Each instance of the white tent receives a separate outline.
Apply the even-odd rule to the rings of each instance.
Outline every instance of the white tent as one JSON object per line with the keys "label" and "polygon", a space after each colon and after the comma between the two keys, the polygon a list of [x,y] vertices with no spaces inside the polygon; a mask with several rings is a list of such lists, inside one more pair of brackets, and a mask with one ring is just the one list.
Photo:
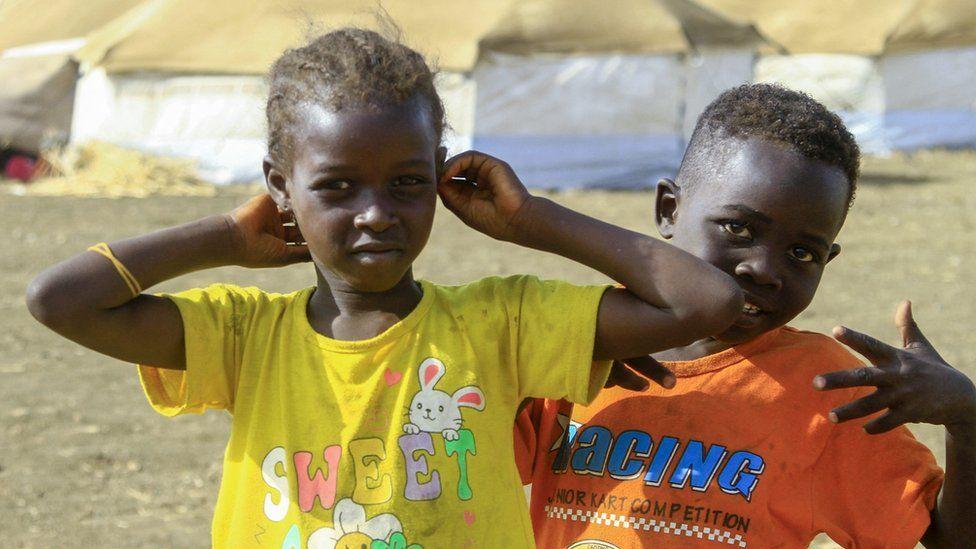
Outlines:
{"label": "white tent", "polygon": [[78,66],[71,57],[84,43],[84,36],[105,24],[142,0],[89,0],[82,6],[75,0],[46,0],[42,10],[35,0],[3,0],[0,4],[0,76],[0,145],[35,152],[46,146],[65,142],[69,135]]}
{"label": "white tent", "polygon": [[[384,0],[383,5],[404,31],[404,40],[438,62],[442,70],[439,84],[453,131],[447,139],[454,152],[473,145],[511,160],[530,184],[553,186],[640,186],[674,169],[697,114],[723,89],[751,80],[776,81],[809,92],[843,114],[868,152],[935,146],[973,146],[976,139],[976,0],[826,0],[785,3],[777,0],[495,0]],[[221,182],[257,179],[264,150],[265,70],[284,48],[301,44],[308,33],[344,25],[376,25],[374,0],[86,0],[46,0],[41,10],[35,0],[6,0],[0,4],[0,76],[6,83],[0,94],[0,142],[36,151],[43,143],[63,140],[70,130],[72,140],[102,139],[156,153],[197,158],[205,178]],[[754,52],[761,40],[751,25],[736,21],[752,21],[769,40],[757,62]],[[74,89],[75,60],[83,73]]]}
{"label": "white tent", "polygon": [[821,0],[814,2],[783,2],[779,0],[700,0],[722,12],[751,20],[780,51],[763,55],[755,65],[756,81],[776,82],[808,92],[830,108],[839,111],[857,137],[864,150],[875,153],[931,147],[976,147],[976,0]]}
{"label": "white tent", "polygon": [[[194,158],[205,178],[219,183],[256,180],[261,177],[261,161],[266,151],[264,109],[267,92],[265,74],[273,61],[284,49],[301,45],[309,34],[348,25],[383,27],[375,15],[376,3],[370,0],[283,0],[272,2],[257,0],[148,0],[88,36],[86,45],[77,54],[83,74],[77,87],[71,140],[79,142],[96,138],[158,154]],[[446,137],[454,149],[468,148],[472,131],[474,86],[466,76],[478,57],[477,38],[493,25],[499,3],[492,0],[426,0],[420,7],[409,0],[384,0],[383,7],[402,30],[406,42],[433,58],[442,70],[438,83],[453,131]],[[471,9],[483,14],[479,19],[464,18]]]}
{"label": "white tent", "polygon": [[577,0],[570,4],[557,0],[525,0],[516,4],[481,44],[482,56],[473,73],[477,89],[474,146],[507,159],[529,184],[557,187],[639,187],[653,184],[661,175],[672,174],[680,161],[685,139],[702,109],[719,91],[751,80],[753,53],[762,40],[749,25],[735,24],[689,1],[621,0],[611,3],[600,0]]}
{"label": "white tent", "polygon": [[[387,0],[382,4],[403,31],[406,42],[436,60],[442,71],[438,84],[446,104],[450,126],[448,145],[455,152],[473,145],[504,157],[515,165],[528,183],[549,186],[635,186],[651,184],[658,175],[672,172],[680,159],[684,134],[704,105],[722,89],[750,80],[753,51],[761,39],[749,25],[734,24],[688,0],[620,0],[610,9],[599,1],[428,0],[422,4],[405,0]],[[76,96],[72,140],[101,139],[162,154],[196,158],[206,178],[221,182],[257,179],[265,148],[262,110],[266,91],[263,73],[283,48],[301,43],[309,20],[333,27],[349,24],[373,25],[372,2],[340,0],[266,2],[221,0],[202,3],[185,0],[149,0],[91,35],[79,55],[83,73]]]}

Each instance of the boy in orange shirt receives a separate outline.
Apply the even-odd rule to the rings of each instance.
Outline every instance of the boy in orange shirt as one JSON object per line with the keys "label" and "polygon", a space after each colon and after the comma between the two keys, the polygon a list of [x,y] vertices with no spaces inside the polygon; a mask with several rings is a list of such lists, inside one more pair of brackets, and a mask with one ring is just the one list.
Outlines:
{"label": "boy in orange shirt", "polygon": [[[735,277],[747,300],[740,319],[725,333],[655,355],[679,380],[665,374],[660,380],[669,392],[655,386],[640,394],[616,388],[606,389],[589,407],[574,407],[563,401],[533,401],[520,417],[516,431],[516,451],[524,481],[533,485],[530,506],[538,547],[699,547],[716,543],[738,547],[806,547],[820,531],[846,547],[913,547],[921,537],[928,547],[971,546],[976,519],[972,501],[976,488],[976,391],[970,380],[944,362],[918,332],[906,303],[897,314],[906,349],[898,350],[851,330],[838,329],[834,335],[873,361],[878,368],[861,368],[858,360],[830,337],[784,326],[810,304],[827,263],[841,252],[835,241],[853,198],[859,163],[859,148],[838,117],[807,96],[773,85],[740,86],[721,95],[701,116],[675,181],[663,180],[656,189],[656,222],[662,236]],[[928,450],[901,424],[921,421],[947,426],[947,473],[945,477]],[[865,423],[861,418],[888,408],[883,415]]]}

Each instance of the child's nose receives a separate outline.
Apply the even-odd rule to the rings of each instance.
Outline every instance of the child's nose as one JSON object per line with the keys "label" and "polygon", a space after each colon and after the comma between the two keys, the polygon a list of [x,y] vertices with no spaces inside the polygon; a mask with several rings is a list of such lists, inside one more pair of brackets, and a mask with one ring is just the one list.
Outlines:
{"label": "child's nose", "polygon": [[758,285],[772,288],[778,291],[782,286],[782,280],[774,261],[766,254],[761,254],[740,261],[736,267],[735,275],[746,278]]}
{"label": "child's nose", "polygon": [[382,202],[372,201],[365,205],[356,216],[354,222],[356,228],[361,230],[368,229],[373,232],[382,232],[399,222],[392,209]]}

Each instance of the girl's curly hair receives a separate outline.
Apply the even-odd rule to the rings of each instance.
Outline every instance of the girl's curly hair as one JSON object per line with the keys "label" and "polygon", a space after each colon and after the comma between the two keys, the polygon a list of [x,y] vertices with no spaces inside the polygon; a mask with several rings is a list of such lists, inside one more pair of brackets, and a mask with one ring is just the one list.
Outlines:
{"label": "girl's curly hair", "polygon": [[298,125],[301,105],[318,104],[337,110],[352,108],[398,106],[414,100],[427,109],[439,141],[446,125],[444,107],[434,85],[435,72],[427,64],[422,55],[396,40],[390,40],[373,31],[356,28],[343,28],[317,37],[305,46],[287,50],[274,64],[269,73],[270,87],[266,110],[268,133],[268,150],[273,162],[283,169],[291,169],[294,128]]}

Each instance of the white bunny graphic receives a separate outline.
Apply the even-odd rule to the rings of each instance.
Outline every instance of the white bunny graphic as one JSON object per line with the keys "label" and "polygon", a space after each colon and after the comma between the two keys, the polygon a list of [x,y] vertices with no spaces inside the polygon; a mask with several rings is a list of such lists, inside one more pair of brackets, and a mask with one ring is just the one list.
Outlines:
{"label": "white bunny graphic", "polygon": [[460,407],[470,407],[480,411],[485,408],[485,399],[481,389],[472,385],[463,387],[450,395],[434,388],[446,371],[444,364],[436,358],[428,358],[420,365],[419,372],[420,391],[415,394],[410,405],[408,415],[410,421],[403,426],[404,433],[415,434],[420,432],[441,433],[446,441],[457,440],[459,436],[457,430],[462,427],[462,419]]}

